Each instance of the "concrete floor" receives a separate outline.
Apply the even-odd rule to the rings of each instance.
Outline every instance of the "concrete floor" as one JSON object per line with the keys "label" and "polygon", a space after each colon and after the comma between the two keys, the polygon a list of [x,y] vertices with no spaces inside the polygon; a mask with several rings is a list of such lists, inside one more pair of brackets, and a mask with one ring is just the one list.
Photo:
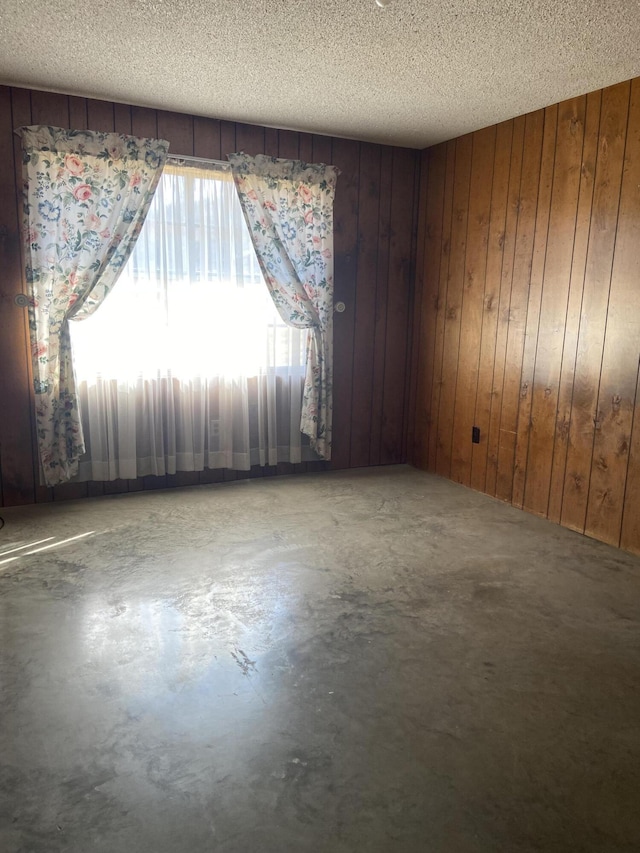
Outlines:
{"label": "concrete floor", "polygon": [[[6,510],[0,541],[1,673],[0,849],[5,853],[295,853],[514,853],[518,851],[640,851],[640,560],[424,473],[400,467],[235,483]],[[13,548],[43,539],[35,548],[89,534],[30,556]]]}

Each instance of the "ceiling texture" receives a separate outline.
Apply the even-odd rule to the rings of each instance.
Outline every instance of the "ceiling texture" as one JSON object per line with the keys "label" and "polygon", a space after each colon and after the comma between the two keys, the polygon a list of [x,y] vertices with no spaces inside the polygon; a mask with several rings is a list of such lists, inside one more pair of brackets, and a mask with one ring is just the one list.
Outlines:
{"label": "ceiling texture", "polygon": [[420,148],[640,74],[640,0],[392,0],[382,9],[372,0],[111,0],[107,3],[67,0],[0,0],[0,82],[245,122]]}

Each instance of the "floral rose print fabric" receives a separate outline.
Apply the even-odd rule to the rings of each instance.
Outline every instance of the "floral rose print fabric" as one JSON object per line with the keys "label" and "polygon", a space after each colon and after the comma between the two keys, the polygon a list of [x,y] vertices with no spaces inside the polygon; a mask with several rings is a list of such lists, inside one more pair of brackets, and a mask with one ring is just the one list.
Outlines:
{"label": "floral rose print fabric", "polygon": [[[23,231],[25,243],[26,278],[30,289],[29,313],[36,406],[37,434],[44,481],[49,486],[65,481],[75,474],[84,446],[73,368],[68,322],[85,318],[95,311],[109,293],[129,256],[144,221],[167,156],[168,142],[87,131],[72,131],[46,126],[20,128],[23,152],[24,206]],[[117,343],[117,329],[114,329],[114,347]]]}
{"label": "floral rose print fabric", "polygon": [[334,166],[309,164],[299,161],[282,160],[261,155],[253,157],[238,152],[228,156],[242,207],[265,281],[280,315],[288,325],[308,329],[306,370],[300,431],[310,437],[312,448],[324,459],[331,459],[333,344],[333,207],[338,170]]}

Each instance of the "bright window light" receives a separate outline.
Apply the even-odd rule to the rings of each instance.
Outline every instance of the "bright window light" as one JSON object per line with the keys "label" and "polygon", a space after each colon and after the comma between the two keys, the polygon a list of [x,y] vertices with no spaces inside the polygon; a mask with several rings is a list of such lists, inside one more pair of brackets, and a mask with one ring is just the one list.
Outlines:
{"label": "bright window light", "polygon": [[94,378],[130,380],[168,376],[185,379],[214,377],[257,376],[276,366],[304,369],[304,334],[285,325],[277,312],[263,280],[230,173],[213,163],[210,168],[168,164],[165,168],[146,221],[128,263],[109,296],[91,318],[70,324],[77,379],[90,381]]}

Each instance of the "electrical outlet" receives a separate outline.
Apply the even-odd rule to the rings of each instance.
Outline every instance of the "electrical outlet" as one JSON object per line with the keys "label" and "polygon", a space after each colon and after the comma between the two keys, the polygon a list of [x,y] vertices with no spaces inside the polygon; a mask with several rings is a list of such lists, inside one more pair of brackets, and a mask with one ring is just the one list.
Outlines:
{"label": "electrical outlet", "polygon": [[472,426],[472,443],[477,444],[481,443],[480,442],[480,428],[476,426]]}
{"label": "electrical outlet", "polygon": [[209,429],[210,438],[219,438],[220,432],[220,420],[211,420],[210,423],[210,431]]}

